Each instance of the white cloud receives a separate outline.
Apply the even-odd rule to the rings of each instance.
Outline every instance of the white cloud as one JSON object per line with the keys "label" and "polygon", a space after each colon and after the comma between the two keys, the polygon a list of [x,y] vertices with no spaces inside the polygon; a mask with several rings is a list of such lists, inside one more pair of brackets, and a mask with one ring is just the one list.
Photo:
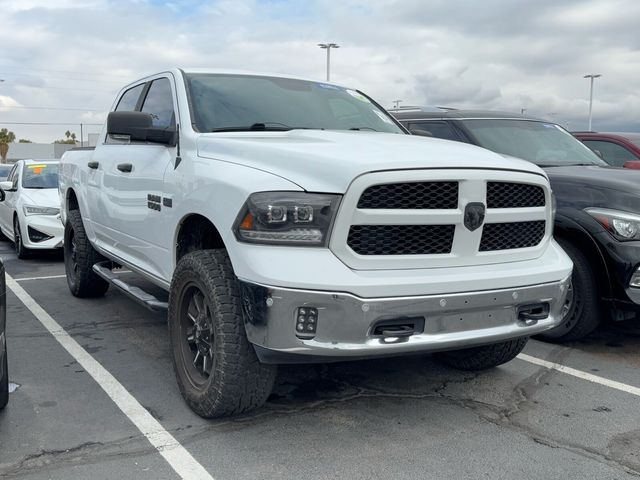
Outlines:
{"label": "white cloud", "polygon": [[[119,87],[137,77],[171,65],[224,67],[288,73],[323,79],[325,54],[315,44],[330,40],[342,45],[332,56],[332,80],[362,89],[387,106],[397,98],[413,104],[443,104],[460,107],[501,109],[549,116],[576,129],[585,129],[588,106],[588,83],[581,75],[594,71],[604,76],[596,81],[593,124],[599,129],[640,129],[640,95],[637,91],[637,73],[640,67],[640,36],[636,34],[640,3],[633,0],[510,1],[398,0],[311,0],[307,2],[280,0],[161,1],[157,0],[23,0],[0,2],[5,13],[0,38],[4,53],[0,54],[0,92],[25,106],[75,107],[82,110],[55,111],[19,109],[1,110],[0,123],[11,121],[94,123],[103,121],[105,113],[92,110],[108,110]],[[14,127],[19,136],[50,142],[68,127]]]}

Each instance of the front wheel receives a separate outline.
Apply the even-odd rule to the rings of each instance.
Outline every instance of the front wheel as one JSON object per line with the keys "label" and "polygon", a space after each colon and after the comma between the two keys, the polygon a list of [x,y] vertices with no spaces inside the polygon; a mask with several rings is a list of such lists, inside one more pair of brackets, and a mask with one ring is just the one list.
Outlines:
{"label": "front wheel", "polygon": [[14,219],[14,245],[16,254],[19,259],[25,259],[29,257],[30,253],[29,249],[27,249],[24,244],[18,218],[17,215]]}
{"label": "front wheel", "polygon": [[508,362],[515,358],[523,349],[528,341],[528,337],[524,337],[504,342],[460,350],[438,353],[437,357],[440,361],[454,368],[462,370],[473,371],[484,370],[498,366]]}
{"label": "front wheel", "polygon": [[227,253],[223,250],[204,250],[187,254],[178,263],[174,273],[170,289],[168,319],[171,346],[176,377],[181,393],[192,410],[202,417],[211,418],[237,414],[259,407],[266,401],[271,392],[276,374],[276,367],[260,363],[246,335],[243,319],[240,288]]}
{"label": "front wheel", "polygon": [[539,335],[542,339],[553,342],[562,342],[575,341],[583,338],[596,329],[600,322],[600,309],[597,285],[594,272],[588,258],[579,248],[560,238],[558,242],[572,260],[574,265],[571,281],[566,301],[562,311],[562,321],[558,327]]}
{"label": "front wheel", "polygon": [[9,387],[8,374],[7,352],[5,348],[3,362],[4,370],[2,378],[0,380],[0,409],[3,409],[7,405],[9,393],[8,388]]}

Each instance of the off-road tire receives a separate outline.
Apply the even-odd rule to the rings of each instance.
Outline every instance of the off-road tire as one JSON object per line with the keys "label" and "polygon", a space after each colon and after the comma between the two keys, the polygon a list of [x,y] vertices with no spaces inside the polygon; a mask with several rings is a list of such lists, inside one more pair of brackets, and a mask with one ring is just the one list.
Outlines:
{"label": "off-road tire", "polygon": [[68,214],[65,226],[63,248],[66,277],[69,289],[74,296],[82,298],[89,298],[103,296],[109,288],[109,283],[97,275],[93,270],[93,265],[106,259],[97,252],[90,243],[87,237],[79,210],[71,210]]}
{"label": "off-road tire", "polygon": [[[170,289],[168,312],[169,332],[174,368],[179,388],[186,402],[194,412],[205,418],[212,418],[238,414],[262,406],[272,391],[276,375],[276,366],[260,364],[253,347],[247,338],[243,320],[241,290],[226,250],[221,249],[192,252],[181,258],[174,272]],[[200,384],[194,381],[191,366],[186,363],[192,361],[184,351],[185,339],[181,325],[187,290],[198,288],[203,295],[209,313],[213,338],[210,343],[214,368]]]}
{"label": "off-road tire", "polygon": [[489,369],[501,365],[510,361],[516,357],[523,349],[528,341],[528,337],[524,337],[504,342],[460,350],[438,353],[437,357],[441,362],[456,369],[470,371],[475,371]]}
{"label": "off-road tire", "polygon": [[539,335],[541,339],[552,342],[560,343],[580,340],[595,330],[599,326],[601,310],[597,285],[592,267],[587,257],[576,245],[559,238],[558,242],[573,261],[574,266],[572,276],[573,300],[568,312],[560,325],[549,331]]}
{"label": "off-road tire", "polygon": [[22,233],[20,229],[19,221],[17,216],[15,215],[13,225],[14,223],[14,239],[13,239],[16,255],[18,259],[26,259],[30,257],[31,251],[25,247],[22,238]]}
{"label": "off-road tire", "polygon": [[7,405],[9,393],[8,392],[8,372],[7,353],[5,348],[3,364],[4,366],[4,371],[3,376],[0,380],[0,409],[2,409]]}

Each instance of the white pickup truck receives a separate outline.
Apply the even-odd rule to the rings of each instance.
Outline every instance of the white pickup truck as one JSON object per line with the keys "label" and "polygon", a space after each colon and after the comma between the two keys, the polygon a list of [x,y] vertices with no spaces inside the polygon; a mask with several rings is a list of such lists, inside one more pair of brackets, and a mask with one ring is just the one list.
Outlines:
{"label": "white pickup truck", "polygon": [[[545,172],[531,163],[507,159],[477,147],[411,136],[382,108],[361,92],[332,84],[287,77],[228,71],[172,69],[128,84],[117,97],[96,148],[68,151],[61,160],[60,179],[66,273],[71,294],[80,297],[100,296],[112,285],[153,310],[168,310],[169,333],[177,381],[184,397],[193,410],[204,417],[229,415],[260,406],[271,393],[277,364],[323,362],[435,351],[447,364],[464,369],[490,368],[515,358],[529,337],[557,326],[564,305],[572,263],[552,238],[553,198]],[[168,300],[155,297],[118,277],[118,267],[127,267],[168,292]]]}

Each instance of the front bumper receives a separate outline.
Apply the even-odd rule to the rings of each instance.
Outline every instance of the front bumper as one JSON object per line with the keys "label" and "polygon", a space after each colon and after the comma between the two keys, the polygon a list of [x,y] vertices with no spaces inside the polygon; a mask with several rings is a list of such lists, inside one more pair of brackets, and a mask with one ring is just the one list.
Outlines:
{"label": "front bumper", "polygon": [[[64,230],[64,227],[59,216],[49,215],[30,215],[24,217],[20,224],[23,242],[26,247],[30,249],[52,249],[62,247]],[[39,241],[35,241],[34,233],[29,231],[29,226],[37,232],[38,235],[45,235],[51,237],[47,239]]]}
{"label": "front bumper", "polygon": [[[558,325],[567,290],[568,277],[561,281],[513,288],[450,294],[379,298],[362,298],[348,293],[271,287],[242,282],[243,289],[245,325],[249,341],[254,344],[261,361],[268,363],[308,363],[403,354],[407,353],[452,350],[505,341],[510,339],[538,334]],[[374,334],[374,328],[382,323],[408,319],[423,318],[423,330],[406,337],[384,337]],[[297,312],[300,307],[318,309],[316,332],[314,338],[299,338],[296,333]],[[519,318],[518,313],[522,307],[548,303],[548,316],[533,322]]]}
{"label": "front bumper", "polygon": [[602,231],[594,235],[604,255],[612,287],[611,298],[616,308],[629,311],[640,312],[640,288],[631,285],[631,281],[635,273],[640,271],[640,241],[621,242],[616,240],[607,232]]}

